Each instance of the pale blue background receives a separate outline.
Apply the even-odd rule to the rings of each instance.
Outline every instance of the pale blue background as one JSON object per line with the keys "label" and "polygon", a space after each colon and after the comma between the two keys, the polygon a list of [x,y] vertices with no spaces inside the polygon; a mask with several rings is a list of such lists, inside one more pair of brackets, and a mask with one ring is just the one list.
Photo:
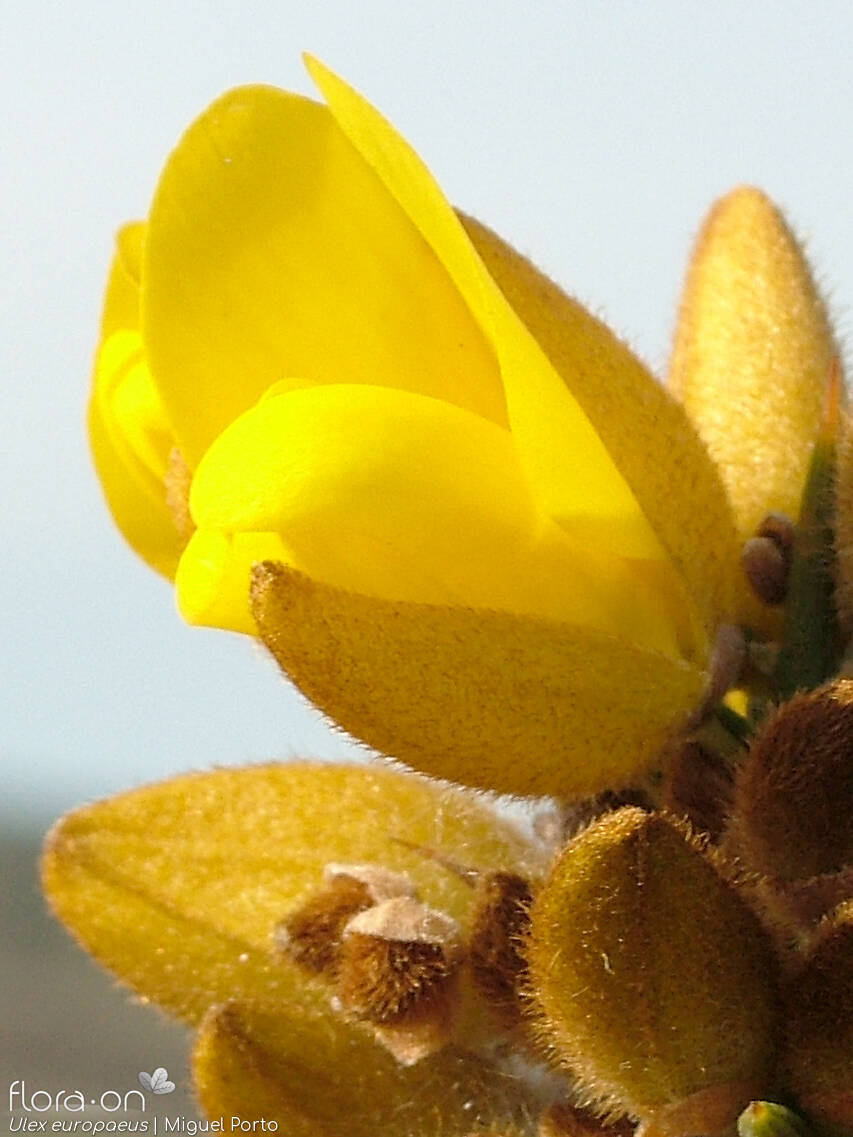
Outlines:
{"label": "pale blue background", "polygon": [[125,548],[106,515],[87,455],[82,421],[102,290],[115,226],[144,212],[164,157],[190,119],[228,85],[260,80],[310,93],[298,53],[309,48],[363,90],[417,146],[455,202],[492,224],[616,326],[656,368],[666,357],[685,256],[702,215],[714,197],[740,181],[755,181],[776,196],[806,239],[844,330],[853,293],[851,122],[853,5],[843,2],[692,3],[688,0],[582,3],[342,2],[124,3],[79,0],[5,7],[0,155],[3,420],[2,475],[2,816],[39,826],[76,802],[189,767],[297,754],[341,756],[347,748],[285,684],[259,649],[240,637],[185,628],[174,612],[170,590]]}

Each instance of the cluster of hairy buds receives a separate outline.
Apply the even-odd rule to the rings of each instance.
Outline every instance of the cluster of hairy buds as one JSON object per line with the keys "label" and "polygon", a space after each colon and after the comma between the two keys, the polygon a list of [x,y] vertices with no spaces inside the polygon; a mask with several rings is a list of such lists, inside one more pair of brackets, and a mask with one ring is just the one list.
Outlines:
{"label": "cluster of hairy buds", "polygon": [[853,1131],[853,681],[839,680],[789,700],[771,714],[750,746],[726,757],[708,743],[708,734],[688,740],[673,762],[661,792],[663,809],[618,808],[593,820],[560,852],[533,906],[527,952],[536,1033],[598,1114],[637,1120],[645,1137],[722,1133],[742,1115],[741,1129],[752,1136],[785,1132],[788,1114],[780,1105],[743,1110],[753,1099],[792,1103],[812,1123],[840,1132]]}
{"label": "cluster of hairy buds", "polygon": [[378,1039],[404,1066],[416,1063],[453,1039],[464,1038],[466,1045],[481,1045],[517,1031],[522,1021],[525,962],[522,949],[529,923],[530,887],[522,877],[510,872],[481,872],[449,866],[473,887],[471,929],[464,935],[456,919],[421,902],[410,876],[376,865],[331,865],[326,866],[324,885],[278,925],[274,934],[276,949],[287,958],[332,983],[334,1007],[348,1017],[368,1025]]}
{"label": "cluster of hairy buds", "polygon": [[289,959],[326,979],[339,1012],[366,1024],[403,1064],[412,1064],[449,1042],[469,1047],[501,1037],[504,1047],[563,1074],[564,1091],[542,1114],[539,1137],[637,1131],[643,1137],[676,1137],[722,1133],[739,1119],[744,1137],[768,1137],[784,1129],[786,1101],[814,1122],[842,1131],[853,1125],[853,683],[840,680],[788,701],[772,714],[751,746],[726,758],[709,744],[707,731],[687,741],[672,764],[654,807],[645,794],[608,795],[577,807],[562,820],[569,839],[557,853],[545,880],[534,885],[513,872],[463,870],[422,849],[468,882],[473,890],[467,930],[420,900],[409,876],[375,865],[329,865],[324,883],[278,926],[275,943]]}

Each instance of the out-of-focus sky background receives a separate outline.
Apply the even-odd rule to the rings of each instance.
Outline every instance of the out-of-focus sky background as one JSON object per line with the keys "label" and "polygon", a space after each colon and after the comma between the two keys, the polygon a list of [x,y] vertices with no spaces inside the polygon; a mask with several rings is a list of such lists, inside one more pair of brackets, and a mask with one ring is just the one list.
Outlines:
{"label": "out-of-focus sky background", "polygon": [[0,125],[2,224],[3,479],[2,698],[3,814],[40,824],[81,800],[190,767],[296,754],[339,756],[346,748],[280,679],[275,666],[244,638],[182,626],[168,588],[125,547],[106,514],[87,454],[83,417],[104,279],[117,224],[144,215],[162,163],[185,125],[229,85],[260,80],[311,94],[299,51],[309,49],[363,90],[417,146],[454,202],[486,220],[614,324],[656,368],[664,365],[685,258],[701,216],[715,197],[740,181],[757,182],[774,195],[806,238],[844,326],[853,293],[853,166],[851,148],[853,7],[843,2],[576,2],[327,2],[141,3],[83,0],[70,4],[43,2],[7,8]]}
{"label": "out-of-focus sky background", "polygon": [[[853,6],[843,0],[723,0],[711,6],[688,0],[471,0],[338,0],[140,3],[118,0],[37,1],[4,9],[0,162],[0,307],[3,390],[2,462],[2,785],[0,827],[20,849],[58,813],[84,800],[187,768],[295,755],[344,756],[348,749],[282,681],[274,665],[243,638],[183,627],[167,586],[129,552],[110,523],[88,459],[83,420],[103,284],[117,224],[144,215],[164,157],[190,119],[227,86],[259,80],[311,94],[299,53],[307,48],[341,73],[381,108],[424,156],[453,201],[489,223],[612,323],[657,370],[665,364],[685,259],[700,219],[714,198],[739,182],[759,183],[778,200],[808,245],[843,332],[849,330],[853,282],[853,161],[851,155]],[[41,933],[27,855],[21,854],[25,884],[17,926],[33,957],[15,980],[13,1028],[36,1036],[62,1015],[26,984]]]}

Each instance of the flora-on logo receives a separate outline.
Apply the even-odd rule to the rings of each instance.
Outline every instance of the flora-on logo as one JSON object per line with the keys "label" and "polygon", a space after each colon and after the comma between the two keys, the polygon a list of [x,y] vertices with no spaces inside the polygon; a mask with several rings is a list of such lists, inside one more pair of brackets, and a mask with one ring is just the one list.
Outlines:
{"label": "flora-on logo", "polygon": [[[8,1104],[10,1113],[25,1112],[43,1113],[48,1111],[84,1113],[90,1105],[109,1113],[134,1110],[146,1111],[146,1099],[141,1090],[131,1089],[122,1094],[115,1090],[106,1090],[97,1098],[86,1098],[80,1089],[51,1091],[40,1088],[29,1092],[24,1080],[16,1079],[9,1085]],[[28,1132],[36,1132],[34,1120],[23,1126]],[[10,1131],[17,1132],[23,1127],[15,1123]],[[39,1131],[45,1131],[43,1123],[38,1123]],[[92,1124],[86,1121],[84,1125]]]}
{"label": "flora-on logo", "polygon": [[168,1073],[166,1069],[162,1067],[157,1067],[152,1074],[143,1071],[138,1073],[138,1079],[141,1085],[147,1090],[155,1094],[169,1094],[175,1090],[175,1083],[168,1078]]}

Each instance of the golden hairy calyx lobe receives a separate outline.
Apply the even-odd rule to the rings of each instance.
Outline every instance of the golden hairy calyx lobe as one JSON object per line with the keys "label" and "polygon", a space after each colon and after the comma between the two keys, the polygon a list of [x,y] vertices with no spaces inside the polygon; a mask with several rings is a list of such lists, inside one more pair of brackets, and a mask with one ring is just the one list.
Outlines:
{"label": "golden hairy calyx lobe", "polygon": [[700,699],[706,675],[683,662],[588,628],[504,612],[386,601],[326,586],[280,564],[268,562],[255,567],[251,607],[261,636],[287,674],[315,704],[349,732],[385,754],[437,776],[502,792],[583,797],[609,786],[627,784],[652,763],[674,727]]}
{"label": "golden hairy calyx lobe", "polygon": [[630,807],[605,815],[568,844],[533,906],[529,953],[531,981],[543,1037],[593,1096],[644,1121],[650,1129],[676,1137],[697,1132],[713,1132],[734,1121],[751,1096],[760,1092],[773,1070],[776,1016],[771,950],[756,919],[677,822]]}

